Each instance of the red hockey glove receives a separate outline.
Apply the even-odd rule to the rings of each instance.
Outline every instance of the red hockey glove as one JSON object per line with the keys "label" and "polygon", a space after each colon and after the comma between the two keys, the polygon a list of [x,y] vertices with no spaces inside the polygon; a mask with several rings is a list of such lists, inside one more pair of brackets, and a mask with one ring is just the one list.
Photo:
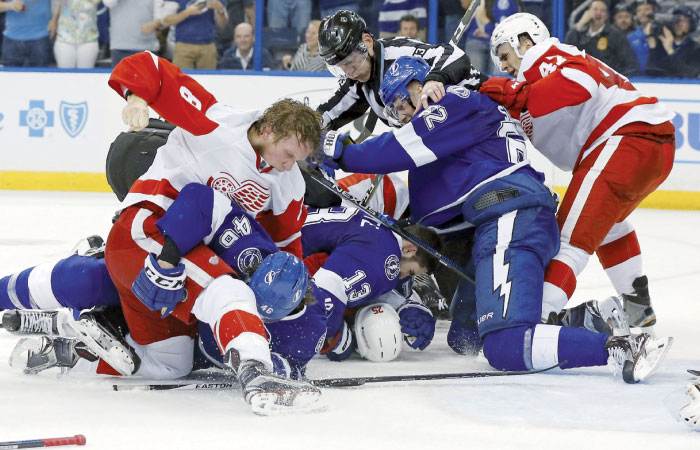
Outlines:
{"label": "red hockey glove", "polygon": [[479,91],[480,93],[488,95],[491,99],[511,110],[522,111],[528,98],[530,88],[529,84],[517,81],[504,77],[492,77],[483,83]]}

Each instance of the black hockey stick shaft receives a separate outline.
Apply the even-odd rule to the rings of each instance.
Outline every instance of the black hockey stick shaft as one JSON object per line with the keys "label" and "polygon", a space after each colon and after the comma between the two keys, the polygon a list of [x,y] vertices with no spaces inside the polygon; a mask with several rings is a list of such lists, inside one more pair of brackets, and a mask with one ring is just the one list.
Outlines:
{"label": "black hockey stick shaft", "polygon": [[700,376],[700,370],[688,369],[687,368],[687,372],[692,375],[696,376]]}
{"label": "black hockey stick shaft", "polygon": [[13,449],[34,448],[55,446],[76,445],[85,445],[87,439],[82,435],[76,435],[71,437],[52,438],[18,441],[0,442],[0,450],[5,449]]}
{"label": "black hockey stick shaft", "polygon": [[315,181],[326,189],[334,193],[364,212],[380,224],[385,226],[401,236],[418,247],[428,252],[442,264],[456,273],[466,280],[474,283],[474,280],[461,268],[454,262],[439,252],[422,241],[417,237],[398,226],[395,221],[391,220],[386,216],[377,212],[368,206],[359,202],[350,194],[334,184],[323,176],[319,171],[307,166],[303,170]]}
{"label": "black hockey stick shaft", "polygon": [[458,46],[459,41],[470,24],[474,16],[476,10],[481,2],[481,0],[473,0],[461,20],[450,41],[454,46]]}
{"label": "black hockey stick shaft", "polygon": [[451,379],[480,378],[525,375],[541,373],[552,369],[566,363],[565,361],[547,368],[521,371],[489,371],[477,372],[455,373],[405,375],[345,378],[336,378],[313,380],[309,380],[310,383],[319,387],[348,387],[359,386],[369,383],[413,381],[438,380]]}
{"label": "black hockey stick shaft", "polygon": [[[567,363],[564,361],[556,365],[543,369],[519,371],[494,371],[451,373],[404,375],[396,375],[369,377],[335,378],[308,380],[308,382],[318,387],[336,388],[361,386],[370,383],[416,381],[420,381],[496,377],[537,374],[550,370]],[[118,391],[131,390],[216,390],[232,388],[238,386],[236,383],[216,382],[184,382],[177,384],[125,384],[113,385],[113,389]]]}

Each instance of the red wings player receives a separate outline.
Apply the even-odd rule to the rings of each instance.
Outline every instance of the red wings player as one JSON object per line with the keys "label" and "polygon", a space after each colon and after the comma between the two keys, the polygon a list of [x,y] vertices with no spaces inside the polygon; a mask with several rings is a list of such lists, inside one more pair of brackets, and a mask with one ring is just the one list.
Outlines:
{"label": "red wings player", "polygon": [[535,147],[561,169],[573,172],[573,178],[558,210],[558,221],[561,233],[561,248],[546,272],[543,305],[543,318],[561,310],[576,289],[576,278],[585,266],[590,255],[595,251],[615,288],[622,295],[631,326],[652,326],[656,319],[650,304],[646,277],[642,272],[641,251],[633,228],[627,218],[645,197],[659,186],[671,171],[675,150],[673,114],[653,97],[642,96],[627,79],[605,64],[573,46],[563,44],[551,37],[544,24],[532,14],[520,13],[504,19],[494,30],[491,40],[492,57],[499,68],[516,78],[492,77],[479,90],[510,109],[512,114],[520,119],[523,128]]}

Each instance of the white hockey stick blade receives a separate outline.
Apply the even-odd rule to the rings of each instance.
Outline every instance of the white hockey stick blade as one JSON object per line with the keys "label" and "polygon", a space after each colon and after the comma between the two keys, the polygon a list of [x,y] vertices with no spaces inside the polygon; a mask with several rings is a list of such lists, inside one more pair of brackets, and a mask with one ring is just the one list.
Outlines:
{"label": "white hockey stick blade", "polygon": [[673,341],[673,337],[652,340],[650,337],[645,343],[644,348],[645,356],[637,360],[634,367],[634,376],[637,381],[643,381],[651,376],[659,367],[665,358],[672,345]]}

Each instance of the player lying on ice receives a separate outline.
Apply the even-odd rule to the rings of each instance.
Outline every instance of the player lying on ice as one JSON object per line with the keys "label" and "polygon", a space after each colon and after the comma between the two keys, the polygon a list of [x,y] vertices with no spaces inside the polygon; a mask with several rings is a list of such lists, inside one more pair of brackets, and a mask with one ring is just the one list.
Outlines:
{"label": "player lying on ice", "polygon": [[[445,98],[422,111],[420,104],[423,79],[429,68],[421,59],[401,57],[388,69],[380,90],[388,115],[403,125],[400,129],[359,144],[343,145],[343,135],[327,136],[323,141],[328,164],[336,164],[344,170],[368,173],[383,173],[408,170],[411,213],[416,223],[441,228],[475,227],[472,259],[475,269],[476,291],[476,319],[485,357],[493,367],[506,370],[542,369],[557,364],[567,368],[608,364],[614,373],[621,373],[625,382],[635,383],[649,377],[661,362],[672,342],[671,338],[652,340],[648,334],[617,337],[578,328],[541,324],[542,294],[545,267],[559,249],[559,234],[555,217],[556,202],[549,190],[542,184],[544,177],[525,162],[525,143],[507,110],[483,95],[455,86],[447,87]],[[453,313],[466,310],[458,304],[468,298],[459,296],[467,281],[462,281],[453,300]],[[453,323],[466,318],[453,315]]]}
{"label": "player lying on ice", "polygon": [[[347,303],[352,307],[365,304],[400,286],[410,294],[410,275],[432,269],[436,263],[410,243],[402,241],[388,229],[379,226],[355,209],[337,207],[323,210],[312,209],[301,236],[307,258],[317,276],[312,284],[313,297],[324,300],[272,322],[263,286],[250,284],[256,294],[258,310],[265,319],[272,349],[280,374],[294,378],[302,377],[307,363],[320,349],[326,335],[327,322],[332,323],[328,355],[332,359],[343,359],[352,353],[355,343],[342,317]],[[183,245],[191,246],[198,238],[246,280],[249,271],[266,256],[277,251],[276,246],[257,222],[233,202],[206,186],[194,183],[182,189],[168,210],[156,224],[160,231]],[[109,278],[103,259],[73,255],[57,263],[41,265],[0,279],[0,304],[4,307],[68,307],[77,311],[95,306],[107,306],[118,304],[116,289]],[[20,310],[3,314],[3,326],[10,331],[73,335],[75,326],[88,335],[79,334],[89,347],[104,353],[111,368],[124,375],[133,374],[157,379],[186,375],[191,367],[191,352],[183,357],[181,369],[154,364],[145,347],[126,336],[126,343],[118,343],[123,336],[91,312],[82,315],[82,321],[66,327],[71,318],[69,313]],[[388,360],[400,351],[402,325],[406,335],[414,337],[411,346],[422,350],[429,344],[434,332],[434,320],[425,307],[394,294],[399,314],[388,311],[386,315],[396,318],[388,332],[398,338],[391,350],[371,345],[384,337],[373,323],[374,314],[355,324],[362,337],[360,353],[364,356],[384,355],[383,359]],[[35,358],[27,369],[35,373],[55,365],[73,366],[79,363],[76,352],[69,352],[61,359],[52,353],[57,349],[43,344],[42,350],[50,359]],[[115,373],[104,364],[86,365],[83,360],[76,371],[95,370],[99,373]],[[430,243],[438,242],[435,233],[421,227],[412,227],[413,231]],[[208,326],[199,326],[200,334],[214,341]],[[111,356],[109,343],[120,344],[123,351]],[[284,303],[284,296],[276,290],[269,295],[278,303]],[[219,361],[223,355],[215,348],[207,352]],[[373,332],[362,333],[363,324]],[[131,348],[139,357],[131,358]],[[97,337],[101,333],[110,337]]]}

